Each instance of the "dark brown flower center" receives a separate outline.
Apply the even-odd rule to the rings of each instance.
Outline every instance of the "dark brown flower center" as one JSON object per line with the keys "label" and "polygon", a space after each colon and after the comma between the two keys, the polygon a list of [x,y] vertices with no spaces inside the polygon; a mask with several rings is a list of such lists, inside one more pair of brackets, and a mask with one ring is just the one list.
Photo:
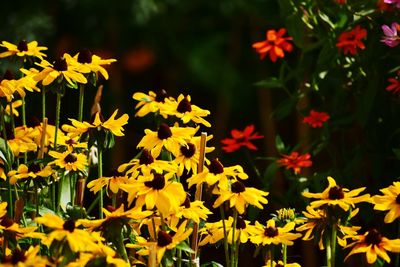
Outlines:
{"label": "dark brown flower center", "polygon": [[243,216],[238,216],[237,219],[236,225],[236,229],[244,229],[246,228],[246,224],[243,218],[241,217]]}
{"label": "dark brown flower center", "polygon": [[172,243],[172,238],[169,234],[165,232],[160,230],[158,233],[157,241],[157,245],[160,247],[164,247]]}
{"label": "dark brown flower center", "polygon": [[154,173],[154,177],[152,181],[147,181],[143,184],[145,184],[145,186],[152,188],[156,190],[160,190],[164,188],[165,186],[165,179],[163,175],[161,174],[156,173],[155,175]]}
{"label": "dark brown flower center", "polygon": [[1,225],[7,228],[8,227],[12,226],[14,223],[14,221],[12,219],[7,216],[5,216],[2,220],[0,224]]}
{"label": "dark brown flower center", "polygon": [[14,80],[15,78],[15,77],[12,71],[7,69],[4,74],[3,77],[4,80]]}
{"label": "dark brown flower center", "polygon": [[335,186],[331,188],[330,187],[329,194],[329,199],[333,200],[342,199],[344,198],[344,193],[342,189],[342,187],[335,185],[337,186]]}
{"label": "dark brown flower center", "polygon": [[78,59],[77,61],[80,63],[91,63],[92,61],[92,56],[93,56],[90,50],[86,49],[83,49],[83,50],[79,52]]}
{"label": "dark brown flower center", "polygon": [[18,45],[17,48],[20,52],[24,51],[28,51],[28,44],[26,40],[21,40]]}
{"label": "dark brown flower center", "polygon": [[164,102],[165,98],[169,97],[168,96],[167,92],[163,89],[162,89],[156,92],[156,94],[155,101],[158,102]]}
{"label": "dark brown flower center", "polygon": [[399,204],[400,204],[400,194],[398,194],[396,198],[396,203]]}
{"label": "dark brown flower center", "polygon": [[214,174],[220,174],[224,172],[224,167],[218,159],[213,159],[208,166],[209,171]]}
{"label": "dark brown flower center", "polygon": [[189,207],[190,209],[190,202],[191,204],[189,196],[187,195],[185,200],[181,206],[183,206],[188,209]]}
{"label": "dark brown flower center", "polygon": [[78,143],[75,139],[71,138],[68,140],[64,142],[68,145],[76,145]]}
{"label": "dark brown flower center", "polygon": [[166,139],[172,136],[172,133],[170,128],[167,124],[163,123],[159,126],[158,133],[158,138],[162,140]]}
{"label": "dark brown flower center", "polygon": [[28,172],[31,172],[36,173],[40,171],[41,169],[39,164],[37,164],[33,163],[35,164],[30,164],[28,168]]}
{"label": "dark brown flower center", "polygon": [[106,208],[109,212],[113,212],[116,211],[116,208],[111,205],[107,205]]}
{"label": "dark brown flower center", "polygon": [[142,165],[148,165],[154,162],[154,159],[151,154],[149,150],[144,149],[141,154],[139,162]]}
{"label": "dark brown flower center", "polygon": [[265,228],[264,235],[268,237],[274,237],[278,235],[278,229],[275,227],[270,226],[270,227]]}
{"label": "dark brown flower center", "polygon": [[234,193],[239,193],[244,192],[246,188],[245,189],[245,185],[241,182],[239,181],[234,182],[231,186],[231,191]]}
{"label": "dark brown flower center", "polygon": [[67,59],[61,58],[57,59],[54,63],[54,69],[58,71],[66,71],[68,70],[68,66],[66,60]]}
{"label": "dark brown flower center", "polygon": [[191,104],[187,98],[188,97],[183,98],[179,103],[177,109],[177,111],[181,113],[190,112],[192,111],[191,106]]}
{"label": "dark brown flower center", "polygon": [[77,161],[77,157],[72,153],[69,153],[64,159],[65,162],[68,163],[73,163]]}
{"label": "dark brown flower center", "polygon": [[381,242],[382,238],[382,235],[375,229],[371,229],[368,233],[366,237],[365,238],[365,242],[368,244],[377,245]]}
{"label": "dark brown flower center", "polygon": [[16,265],[20,262],[25,262],[26,258],[25,253],[24,251],[19,249],[15,249],[12,254],[11,259],[11,263],[15,265]]}
{"label": "dark brown flower center", "polygon": [[182,145],[180,148],[181,153],[187,158],[190,158],[195,154],[196,150],[196,146],[194,144],[190,143],[188,143],[187,146]]}
{"label": "dark brown flower center", "polygon": [[41,125],[41,124],[40,120],[35,116],[32,116],[28,119],[27,124],[28,127],[33,127],[31,128],[36,127]]}
{"label": "dark brown flower center", "polygon": [[74,231],[75,227],[76,227],[75,222],[74,220],[68,220],[66,221],[65,221],[63,225],[63,229],[68,231],[72,233]]}
{"label": "dark brown flower center", "polygon": [[284,267],[284,265],[278,263],[278,264],[275,265],[275,267]]}

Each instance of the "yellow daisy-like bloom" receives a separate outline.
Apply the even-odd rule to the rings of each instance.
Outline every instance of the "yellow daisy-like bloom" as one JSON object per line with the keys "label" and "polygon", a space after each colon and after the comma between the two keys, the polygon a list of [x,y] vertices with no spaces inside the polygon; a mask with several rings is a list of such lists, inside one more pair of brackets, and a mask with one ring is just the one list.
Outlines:
{"label": "yellow daisy-like bloom", "polygon": [[391,223],[395,220],[400,217],[400,182],[395,181],[393,184],[386,188],[380,189],[383,195],[377,195],[373,197],[374,207],[375,210],[388,211],[384,219],[384,223]]}
{"label": "yellow daisy-like bloom", "polygon": [[284,267],[282,266],[291,267],[301,267],[301,265],[297,263],[286,263],[286,265],[284,265],[283,261],[279,260],[278,262],[274,261],[272,261],[272,266],[271,264],[271,260],[268,260],[264,266],[261,267]]}
{"label": "yellow daisy-like bloom", "polygon": [[83,50],[77,54],[73,57],[72,57],[68,54],[64,54],[64,56],[69,64],[75,66],[77,70],[78,71],[82,73],[88,73],[92,72],[96,74],[100,72],[103,77],[107,80],[109,79],[108,73],[104,67],[102,66],[105,65],[109,65],[114,62],[116,62],[116,59],[103,59],[100,57],[91,53],[89,50]]}
{"label": "yellow daisy-like bloom", "polygon": [[224,167],[218,159],[214,159],[204,168],[203,172],[197,174],[187,179],[188,185],[189,183],[189,188],[194,185],[200,184],[206,182],[210,187],[218,182],[218,187],[222,189],[228,190],[229,182],[231,179],[233,183],[238,178],[244,180],[248,178],[248,174],[244,173],[243,168],[239,165],[228,167]]}
{"label": "yellow daisy-like bloom", "polygon": [[36,77],[32,75],[28,75],[30,76],[24,76],[17,80],[12,79],[11,81],[10,79],[8,84],[9,88],[12,92],[16,92],[23,98],[27,95],[25,91],[29,91],[31,92],[35,91],[40,92],[40,89],[36,86],[37,82],[34,78]]}
{"label": "yellow daisy-like bloom", "polygon": [[[32,124],[34,125],[32,134],[34,142],[39,146],[41,145],[41,141],[43,132],[43,123],[41,123],[38,119],[34,118],[32,120]],[[54,125],[47,124],[46,128],[46,132],[44,133],[45,137],[44,144],[45,148],[45,152],[47,150],[48,146],[53,145],[54,141],[54,137],[56,129]],[[60,144],[61,146],[64,142],[63,141],[67,138],[63,132],[59,129],[58,129],[57,133],[58,139],[56,140],[60,140]]]}
{"label": "yellow daisy-like bloom", "polygon": [[74,119],[69,119],[73,125],[63,125],[62,128],[65,132],[67,132],[70,137],[74,137],[79,136],[87,132],[93,128],[97,128],[98,130],[102,129],[110,131],[113,135],[118,136],[124,136],[123,130],[124,130],[122,126],[127,125],[129,117],[128,114],[124,114],[116,120],[115,118],[117,114],[118,109],[114,111],[114,112],[109,119],[103,122],[99,111],[96,113],[93,123],[85,122],[86,121],[80,122]]}
{"label": "yellow daisy-like bloom", "polygon": [[132,159],[129,163],[125,163],[119,166],[118,169],[119,172],[125,172],[131,178],[136,178],[140,174],[140,170],[143,173],[148,173],[153,170],[157,173],[163,173],[164,171],[169,173],[173,172],[175,173],[178,167],[171,161],[167,161],[154,159],[149,150],[143,149],[140,154],[140,157],[137,159]]}
{"label": "yellow daisy-like bloom", "polygon": [[35,81],[41,81],[43,86],[46,86],[54,82],[56,79],[61,78],[66,79],[67,83],[73,86],[77,82],[83,84],[87,84],[87,80],[82,73],[78,72],[75,67],[68,64],[65,58],[60,58],[54,62],[54,64],[49,63],[48,61],[44,60],[39,64],[36,64],[43,68],[35,77]]}
{"label": "yellow daisy-like bloom", "polygon": [[[17,109],[19,107],[22,105],[22,100],[16,100],[18,101],[13,101],[11,104],[12,114],[17,117],[19,116],[19,113]],[[7,105],[5,109],[5,113],[10,116],[11,114],[10,105]]]}
{"label": "yellow daisy-like bloom", "polygon": [[136,248],[145,247],[136,252],[141,255],[149,255],[149,248],[152,244],[156,245],[157,263],[160,263],[164,254],[167,250],[171,250],[176,247],[180,243],[188,238],[192,232],[192,229],[186,229],[187,221],[184,221],[179,227],[176,232],[177,233],[172,234],[172,232],[162,231],[164,230],[159,229],[157,233],[157,241],[155,244],[151,242],[145,242],[143,243],[139,242],[136,244],[126,244],[127,247]]}
{"label": "yellow daisy-like bloom", "polygon": [[173,216],[180,218],[184,218],[192,220],[196,223],[199,224],[201,220],[206,221],[208,217],[208,215],[212,214],[212,213],[209,209],[204,206],[202,201],[193,201],[192,203],[187,195],[185,200],[179,208],[178,210]]}
{"label": "yellow daisy-like bloom", "polygon": [[41,59],[42,59],[47,56],[45,54],[40,51],[48,50],[47,49],[47,47],[42,46],[38,46],[38,42],[36,41],[32,41],[28,43],[27,42],[26,40],[21,40],[18,45],[15,45],[6,41],[2,41],[0,45],[0,47],[3,47],[7,49],[7,51],[0,53],[0,58],[3,58],[8,57],[14,55],[21,57],[29,56],[34,57]]}
{"label": "yellow daisy-like bloom", "polygon": [[0,202],[0,218],[3,218],[7,213],[7,207],[8,203],[6,202]]}
{"label": "yellow daisy-like bloom", "polygon": [[222,220],[212,223],[210,223],[206,222],[204,226],[204,227],[199,230],[200,238],[199,246],[203,246],[207,244],[214,244],[223,239],[224,237],[223,225]]}
{"label": "yellow daisy-like bloom", "polygon": [[276,245],[281,244],[288,245],[292,245],[294,244],[293,240],[300,238],[302,234],[296,233],[289,233],[295,228],[295,223],[291,222],[287,223],[284,227],[276,227],[273,219],[267,220],[267,225],[265,226],[256,221],[254,231],[254,235],[250,237],[250,241],[255,244],[269,245],[273,244]]}
{"label": "yellow daisy-like bloom", "polygon": [[129,183],[129,180],[127,176],[125,176],[121,173],[117,172],[113,172],[111,176],[109,177],[101,177],[97,179],[90,181],[87,185],[87,186],[92,192],[96,193],[106,186],[107,190],[110,190],[113,194],[117,194],[120,188],[120,185]]}
{"label": "yellow daisy-like bloom", "polygon": [[351,252],[346,256],[345,261],[349,257],[354,254],[361,253],[365,253],[368,264],[373,264],[377,259],[378,256],[387,262],[390,263],[391,260],[386,251],[398,253],[400,252],[400,239],[395,239],[391,240],[383,236],[379,231],[375,229],[371,229],[362,235],[358,235],[351,237],[354,241],[354,242],[347,246],[352,248]]}
{"label": "yellow daisy-like bloom", "polygon": [[[320,250],[324,250],[324,238],[325,230],[329,227],[328,223],[328,219],[325,210],[321,209],[314,210],[311,206],[306,206],[307,211],[303,211],[303,215],[305,216],[306,220],[304,224],[296,228],[297,231],[303,232],[306,231],[302,239],[305,240],[310,240],[314,238],[314,235],[319,237],[318,243]],[[351,236],[357,235],[357,231],[361,229],[361,227],[353,226],[347,226],[340,224],[340,220],[335,226],[337,230],[337,240],[339,245],[343,247],[347,246],[347,239]],[[350,214],[349,219],[354,218],[360,209],[354,209]]]}
{"label": "yellow daisy-like bloom", "polygon": [[[174,156],[175,156],[174,162],[176,162],[178,166],[178,174],[180,177],[185,169],[188,172],[192,171],[193,174],[197,174],[197,168],[199,163],[200,153],[200,143],[201,137],[197,136],[198,137],[193,137],[189,142],[188,140],[186,145],[181,145],[179,150],[175,152]],[[205,153],[211,153],[215,148],[213,147],[205,147]],[[207,141],[211,140],[213,135],[207,136]],[[206,164],[209,164],[209,160],[205,158]]]}
{"label": "yellow daisy-like bloom", "polygon": [[302,196],[309,198],[314,198],[319,199],[312,202],[309,204],[314,208],[318,208],[324,205],[333,206],[337,206],[341,207],[344,211],[348,211],[350,207],[355,207],[355,204],[362,202],[370,202],[370,196],[371,195],[367,194],[359,196],[358,195],[367,188],[364,187],[352,190],[347,189],[337,185],[335,180],[331,177],[327,177],[329,185],[322,193],[315,193],[303,192]]}
{"label": "yellow daisy-like bloom", "polygon": [[244,184],[240,181],[236,181],[231,184],[231,190],[221,190],[218,193],[219,196],[214,203],[212,208],[216,208],[225,202],[229,200],[230,208],[235,207],[239,214],[243,214],[246,208],[249,204],[253,205],[260,209],[264,209],[262,204],[267,204],[268,200],[265,198],[269,193],[250,187],[246,188]]}
{"label": "yellow daisy-like bloom", "polygon": [[2,97],[6,98],[7,102],[11,102],[12,101],[14,92],[15,92],[14,87],[12,80],[9,80],[5,78],[3,78],[0,82],[0,97]]}
{"label": "yellow daisy-like bloom", "polygon": [[0,265],[3,267],[50,267],[55,266],[55,265],[49,262],[48,259],[42,256],[38,255],[38,254],[40,250],[40,246],[35,246],[37,247],[30,246],[28,250],[26,251],[21,250],[17,248],[13,250],[12,254],[8,256],[5,257]]}
{"label": "yellow daisy-like bloom", "polygon": [[37,145],[33,140],[35,138],[36,134],[36,133],[33,128],[28,127],[24,126],[20,126],[15,128],[15,135],[11,136],[8,140],[8,143],[12,150],[15,157],[16,156],[17,157],[21,153],[36,151],[38,146]]}
{"label": "yellow daisy-like bloom", "polygon": [[49,166],[45,166],[42,170],[38,164],[30,164],[29,167],[24,164],[20,164],[22,165],[19,165],[18,170],[11,170],[8,174],[9,178],[10,176],[10,181],[9,179],[10,184],[15,184],[18,180],[28,178],[45,177],[49,177],[53,172],[52,168]]}
{"label": "yellow daisy-like bloom", "polygon": [[154,158],[157,158],[160,154],[163,147],[170,152],[174,154],[178,153],[182,145],[187,145],[186,140],[190,140],[194,135],[199,128],[185,127],[179,127],[175,126],[171,127],[164,123],[162,123],[157,131],[152,131],[148,129],[145,129],[145,136],[141,140],[137,146],[139,148],[143,148],[149,150]]}
{"label": "yellow daisy-like bloom", "polygon": [[128,204],[130,205],[136,197],[135,207],[140,208],[145,205],[147,210],[151,210],[155,207],[166,217],[172,213],[176,213],[179,209],[179,207],[184,201],[186,197],[186,193],[181,183],[170,181],[171,175],[169,174],[165,175],[157,173],[148,173],[138,178],[138,180],[134,181],[130,184],[124,184],[120,185],[120,188],[128,193]]}
{"label": "yellow daisy-like bloom", "polygon": [[88,143],[86,142],[79,142],[79,137],[72,137],[62,134],[57,140],[58,146],[63,146],[72,149],[87,149],[88,145]]}
{"label": "yellow daisy-like bloom", "polygon": [[49,151],[49,155],[54,158],[55,158],[55,160],[47,164],[50,165],[56,165],[62,169],[64,169],[67,171],[85,171],[85,170],[88,165],[86,155],[79,153],[74,153],[72,149],[68,149],[67,151],[61,153],[59,152],[53,151]]}
{"label": "yellow daisy-like bloom", "polygon": [[186,96],[180,94],[177,101],[168,99],[165,99],[166,105],[165,113],[169,115],[175,116],[181,120],[185,125],[191,121],[197,123],[202,124],[207,127],[211,127],[211,124],[203,118],[209,115],[210,111],[202,109],[195,105],[191,104],[191,99],[190,95]]}
{"label": "yellow daisy-like bloom", "polygon": [[76,221],[70,220],[65,221],[61,218],[55,215],[51,214],[45,214],[44,216],[35,218],[36,222],[45,226],[52,230],[42,241],[43,244],[50,246],[54,240],[61,241],[65,240],[68,244],[70,248],[73,252],[89,252],[97,249],[98,247],[97,243],[98,239],[90,234],[90,232],[77,228],[79,225]]}
{"label": "yellow daisy-like bloom", "polygon": [[168,95],[166,91],[162,89],[156,93],[150,90],[148,94],[147,94],[140,92],[134,93],[132,98],[140,102],[136,105],[135,109],[139,109],[138,110],[135,115],[135,116],[142,117],[146,116],[148,113],[155,113],[157,112],[165,118],[169,117],[168,116],[165,111],[165,99],[169,99],[173,100],[173,98],[172,97],[168,97]]}
{"label": "yellow daisy-like bloom", "polygon": [[[1,217],[0,227],[1,237],[10,241],[16,241],[21,238],[27,237],[37,229],[37,227],[22,227],[10,218],[6,216]],[[2,243],[4,244],[4,239]]]}

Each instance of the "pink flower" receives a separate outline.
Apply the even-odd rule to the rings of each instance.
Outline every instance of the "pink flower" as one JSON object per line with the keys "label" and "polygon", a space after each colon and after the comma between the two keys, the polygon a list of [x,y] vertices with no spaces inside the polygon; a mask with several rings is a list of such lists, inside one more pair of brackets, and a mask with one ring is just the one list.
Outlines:
{"label": "pink flower", "polygon": [[391,83],[390,85],[386,87],[386,90],[395,94],[400,94],[400,81],[396,78],[390,78],[387,80]]}
{"label": "pink flower", "polygon": [[397,31],[398,30],[400,29],[400,25],[398,23],[394,22],[393,22],[390,27],[386,25],[382,25],[382,27],[381,27],[384,33],[384,35],[381,41],[390,47],[394,47],[398,45],[400,42],[400,38]]}

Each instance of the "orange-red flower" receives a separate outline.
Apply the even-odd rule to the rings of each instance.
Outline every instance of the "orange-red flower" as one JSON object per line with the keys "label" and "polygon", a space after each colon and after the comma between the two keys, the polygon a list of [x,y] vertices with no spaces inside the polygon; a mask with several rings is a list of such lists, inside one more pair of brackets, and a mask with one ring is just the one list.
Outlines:
{"label": "orange-red flower", "polygon": [[355,28],[349,31],[343,32],[340,35],[337,42],[336,46],[339,50],[343,50],[343,52],[346,56],[348,54],[355,55],[356,55],[358,51],[357,49],[365,49],[365,45],[363,44],[361,40],[366,38],[367,36],[367,31],[359,26],[358,24]]}
{"label": "orange-red flower", "polygon": [[347,0],[336,0],[336,3],[342,5],[347,3]]}
{"label": "orange-red flower", "polygon": [[281,28],[278,32],[274,30],[268,30],[266,34],[266,40],[264,41],[254,43],[252,46],[260,56],[261,60],[265,58],[268,54],[272,62],[277,62],[278,57],[283,58],[285,54],[284,55],[284,51],[289,52],[293,51],[293,45],[287,41],[294,39],[291,37],[283,37],[286,32],[286,28]]}
{"label": "orange-red flower", "polygon": [[247,125],[243,131],[242,131],[235,129],[231,130],[231,134],[232,138],[226,138],[220,141],[224,145],[222,148],[225,152],[230,153],[235,151],[239,149],[243,146],[246,147],[251,150],[257,150],[257,148],[254,144],[250,142],[251,140],[260,139],[264,137],[257,132],[254,132],[254,125]]}
{"label": "orange-red flower", "polygon": [[319,112],[312,110],[311,109],[309,116],[305,117],[304,116],[303,122],[308,124],[313,128],[315,128],[322,127],[324,122],[326,122],[330,117],[327,113],[323,112]]}
{"label": "orange-red flower", "polygon": [[311,155],[308,153],[301,155],[300,156],[298,152],[293,152],[289,155],[285,155],[283,154],[281,159],[277,160],[277,164],[280,166],[285,166],[287,170],[292,169],[294,170],[295,174],[301,173],[300,172],[302,167],[303,168],[312,166],[312,162],[310,159]]}
{"label": "orange-red flower", "polygon": [[386,88],[386,90],[395,94],[400,94],[400,82],[397,78],[393,78],[393,77],[388,79],[388,82],[390,82],[390,86],[389,84]]}

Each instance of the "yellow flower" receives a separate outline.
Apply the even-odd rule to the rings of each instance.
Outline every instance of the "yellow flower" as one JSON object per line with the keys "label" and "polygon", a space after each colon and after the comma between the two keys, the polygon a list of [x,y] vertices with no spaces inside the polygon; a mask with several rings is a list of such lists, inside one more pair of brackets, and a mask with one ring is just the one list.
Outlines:
{"label": "yellow flower", "polygon": [[130,184],[124,184],[120,185],[120,188],[128,193],[128,204],[130,205],[136,197],[135,207],[140,208],[145,205],[147,210],[152,210],[155,206],[166,218],[170,213],[175,213],[179,210],[179,206],[183,203],[186,197],[186,193],[183,188],[182,184],[177,182],[172,182],[168,179],[171,177],[166,177],[162,174],[156,173],[148,173],[138,178],[138,180],[134,181]]}
{"label": "yellow flower", "polygon": [[27,42],[26,40],[21,40],[18,45],[15,45],[6,41],[3,41],[0,45],[0,47],[3,47],[7,49],[7,51],[0,53],[0,58],[2,58],[14,55],[21,57],[29,56],[36,57],[40,59],[44,59],[42,58],[47,56],[43,53],[40,51],[47,50],[47,47],[39,46],[37,41],[32,41],[28,43]]}
{"label": "yellow flower", "polygon": [[0,224],[0,228],[1,236],[11,242],[11,241],[16,242],[18,239],[26,237],[27,237],[38,228],[36,227],[22,227],[10,218],[6,216],[2,216]]}
{"label": "yellow flower", "polygon": [[168,99],[165,99],[166,105],[165,112],[166,114],[175,116],[181,120],[185,125],[191,121],[197,123],[202,124],[208,128],[212,125],[204,119],[202,119],[210,114],[209,110],[204,110],[195,105],[191,104],[191,99],[190,95],[186,96],[180,94],[177,101]]}
{"label": "yellow flower", "polygon": [[13,250],[12,254],[9,256],[5,256],[1,264],[0,265],[3,267],[16,267],[14,266],[23,267],[48,267],[55,266],[55,265],[49,262],[45,257],[38,255],[38,254],[40,250],[40,246],[35,246],[37,247],[30,246],[28,250],[27,251],[21,250],[17,248]]}
{"label": "yellow flower", "polygon": [[173,216],[175,216],[179,218],[183,217],[184,218],[192,220],[196,223],[200,224],[200,220],[206,221],[208,217],[208,215],[212,214],[212,213],[209,209],[204,206],[202,201],[196,201],[190,202],[190,200],[188,196],[187,195],[185,200],[181,205],[178,210]]}
{"label": "yellow flower", "polygon": [[[185,169],[188,172],[192,171],[193,174],[197,174],[197,167],[199,163],[200,151],[200,143],[201,137],[193,137],[189,142],[188,140],[186,145],[181,145],[179,150],[175,152],[174,156],[175,156],[174,162],[176,162],[178,166],[178,174],[180,177]],[[205,147],[205,153],[211,152],[216,148],[212,147]],[[207,136],[207,141],[211,140],[213,135]],[[207,164],[209,164],[209,160],[205,159]]]}
{"label": "yellow flower", "polygon": [[138,110],[135,115],[135,116],[142,117],[146,116],[148,113],[154,113],[158,112],[165,118],[169,117],[168,116],[165,112],[165,99],[170,98],[172,100],[174,99],[168,96],[166,91],[162,89],[156,93],[150,90],[148,94],[146,94],[139,92],[133,94],[133,99],[134,99],[140,102],[136,105],[135,109],[139,109]]}
{"label": "yellow flower", "polygon": [[149,255],[149,248],[154,244],[156,248],[157,262],[160,263],[164,254],[167,250],[171,250],[176,247],[180,243],[188,238],[192,232],[191,228],[186,230],[187,222],[188,221],[184,221],[179,227],[176,232],[177,233],[172,234],[172,232],[162,231],[164,230],[159,229],[157,233],[157,243],[151,242],[146,242],[142,243],[140,242],[136,244],[128,244],[125,246],[130,247],[137,248],[141,246],[145,248],[138,251],[137,253],[140,255]]}
{"label": "yellow flower", "polygon": [[7,207],[8,203],[6,202],[0,202],[0,218],[3,218],[7,213]]}
{"label": "yellow flower", "polygon": [[293,240],[300,238],[302,234],[296,233],[290,233],[290,231],[294,229],[296,223],[292,222],[287,223],[284,227],[276,227],[274,219],[269,219],[266,226],[264,226],[256,221],[254,231],[254,235],[250,237],[250,241],[258,245],[260,244],[265,245],[272,245],[270,244],[279,245],[277,244],[294,245]]}
{"label": "yellow flower", "polygon": [[117,257],[117,253],[110,247],[102,244],[99,244],[97,249],[90,252],[91,253],[83,252],[79,253],[79,257],[73,262],[68,263],[65,267],[74,267],[89,266],[93,263],[101,264],[101,266],[108,266],[129,267],[130,265],[122,259]]}
{"label": "yellow flower", "polygon": [[8,143],[10,147],[13,152],[14,156],[19,156],[20,153],[30,152],[32,151],[36,151],[38,146],[37,145],[33,140],[35,138],[36,134],[36,133],[33,128],[28,127],[24,126],[20,126],[15,128],[15,135],[11,134],[10,138],[9,136]]}
{"label": "yellow flower", "polygon": [[345,261],[349,257],[354,254],[361,253],[365,253],[368,264],[373,264],[377,259],[378,256],[387,262],[390,263],[391,260],[386,251],[398,253],[400,252],[400,239],[395,239],[391,240],[383,236],[379,231],[375,229],[371,229],[363,235],[358,235],[351,237],[354,241],[354,242],[347,246],[352,248],[351,252],[346,256]]}
{"label": "yellow flower", "polygon": [[203,228],[202,227],[199,231],[201,241],[199,242],[199,246],[202,246],[208,244],[214,244],[223,239],[224,237],[223,225],[222,220],[212,223],[206,222]]}
{"label": "yellow flower", "polygon": [[189,188],[195,184],[200,184],[206,182],[210,187],[218,182],[218,186],[219,188],[227,190],[229,185],[229,181],[232,180],[233,182],[237,180],[237,178],[243,179],[243,180],[248,178],[248,174],[244,173],[243,168],[239,165],[228,167],[224,167],[218,159],[214,159],[204,168],[203,172],[194,175],[187,180],[188,184],[189,184]]}
{"label": "yellow flower", "polygon": [[251,187],[246,188],[244,184],[240,181],[236,181],[231,184],[231,190],[221,190],[218,193],[219,196],[214,203],[213,208],[219,207],[220,205],[229,200],[230,208],[235,207],[239,214],[243,214],[248,204],[253,205],[260,209],[264,209],[263,208],[262,204],[267,204],[268,202],[264,196],[268,196],[268,193]]}
{"label": "yellow flower", "polygon": [[67,151],[61,153],[59,152],[53,151],[49,151],[49,155],[54,158],[55,158],[55,160],[47,164],[50,165],[56,165],[62,169],[64,169],[67,171],[85,171],[86,168],[88,164],[87,162],[86,155],[79,153],[74,153],[72,149],[68,149]]}
{"label": "yellow flower", "polygon": [[92,72],[97,74],[99,71],[107,81],[109,77],[107,72],[103,65],[109,65],[117,60],[113,59],[103,59],[100,57],[91,53],[89,50],[83,50],[77,54],[73,57],[69,56],[71,55],[65,54],[64,56],[69,64],[75,66],[77,70],[78,71],[82,73],[88,73]]}
{"label": "yellow flower", "polygon": [[43,68],[35,77],[35,81],[41,81],[43,86],[46,86],[54,82],[57,78],[62,78],[66,80],[68,84],[73,86],[76,82],[86,84],[87,80],[82,73],[78,72],[74,66],[68,65],[65,58],[59,58],[52,64],[45,60],[44,60],[39,64],[38,62],[37,65]]}
{"label": "yellow flower", "polygon": [[126,175],[130,176],[130,178],[135,178],[140,174],[140,170],[143,173],[148,173],[153,170],[157,173],[162,173],[165,171],[170,173],[172,172],[176,172],[177,166],[171,161],[167,161],[154,159],[149,150],[143,149],[140,154],[140,157],[137,159],[132,159],[129,163],[125,163],[119,166],[118,169],[119,172],[126,172]]}
{"label": "yellow flower", "polygon": [[171,127],[164,123],[162,123],[157,131],[152,131],[148,129],[145,129],[145,136],[141,140],[137,146],[139,148],[143,148],[149,150],[154,158],[157,158],[160,154],[163,147],[168,151],[174,154],[178,153],[182,145],[187,145],[186,141],[192,138],[198,129],[199,128],[185,127],[179,127],[175,126]]}
{"label": "yellow flower", "polygon": [[[17,117],[19,116],[19,113],[17,109],[16,108],[21,106],[22,104],[22,100],[16,100],[18,101],[13,101],[11,105],[12,107],[11,106],[12,110],[12,114]],[[10,105],[7,105],[5,109],[6,114],[10,116],[11,115],[10,106]]]}
{"label": "yellow flower", "polygon": [[354,208],[356,203],[365,202],[370,202],[370,195],[368,194],[358,196],[361,192],[365,190],[365,187],[360,188],[352,190],[347,189],[337,185],[335,180],[331,177],[327,177],[329,185],[322,193],[315,193],[303,192],[303,196],[310,198],[314,198],[319,199],[312,202],[309,204],[314,208],[318,208],[324,205],[333,206],[339,206],[345,211],[349,210],[350,206]]}
{"label": "yellow flower", "polygon": [[117,194],[120,188],[120,185],[123,184],[129,183],[128,177],[124,176],[123,174],[118,172],[114,172],[110,177],[101,177],[97,179],[90,181],[87,185],[87,186],[92,192],[96,193],[102,189],[105,185],[107,188],[107,192],[109,189],[112,193]]}
{"label": "yellow flower", "polygon": [[29,165],[29,167],[24,164],[19,165],[18,170],[13,170],[7,173],[10,178],[10,184],[15,184],[18,180],[28,178],[45,177],[49,177],[53,172],[52,168],[49,166],[45,166],[42,170],[38,164],[33,164],[33,163]]}
{"label": "yellow flower", "polygon": [[[273,261],[272,264],[273,267],[279,267],[283,266],[290,267],[301,267],[301,265],[297,263],[286,263],[286,265],[284,265],[284,263],[280,260],[277,262]],[[271,260],[268,260],[264,266],[261,267],[271,267]]]}
{"label": "yellow flower", "polygon": [[80,225],[73,220],[69,220],[65,221],[59,217],[55,215],[51,214],[45,214],[44,216],[35,218],[35,221],[39,224],[41,224],[51,229],[51,231],[42,241],[43,244],[50,246],[54,240],[67,242],[70,248],[74,252],[81,252],[97,250],[98,246],[97,244],[98,238],[92,236],[89,232],[82,229],[76,227]]}
{"label": "yellow flower", "polygon": [[373,201],[375,205],[374,208],[375,210],[388,211],[384,219],[385,224],[386,223],[391,223],[396,219],[400,217],[400,182],[393,182],[393,184],[386,188],[384,188],[380,190],[383,194],[384,195],[377,195],[373,197]]}

